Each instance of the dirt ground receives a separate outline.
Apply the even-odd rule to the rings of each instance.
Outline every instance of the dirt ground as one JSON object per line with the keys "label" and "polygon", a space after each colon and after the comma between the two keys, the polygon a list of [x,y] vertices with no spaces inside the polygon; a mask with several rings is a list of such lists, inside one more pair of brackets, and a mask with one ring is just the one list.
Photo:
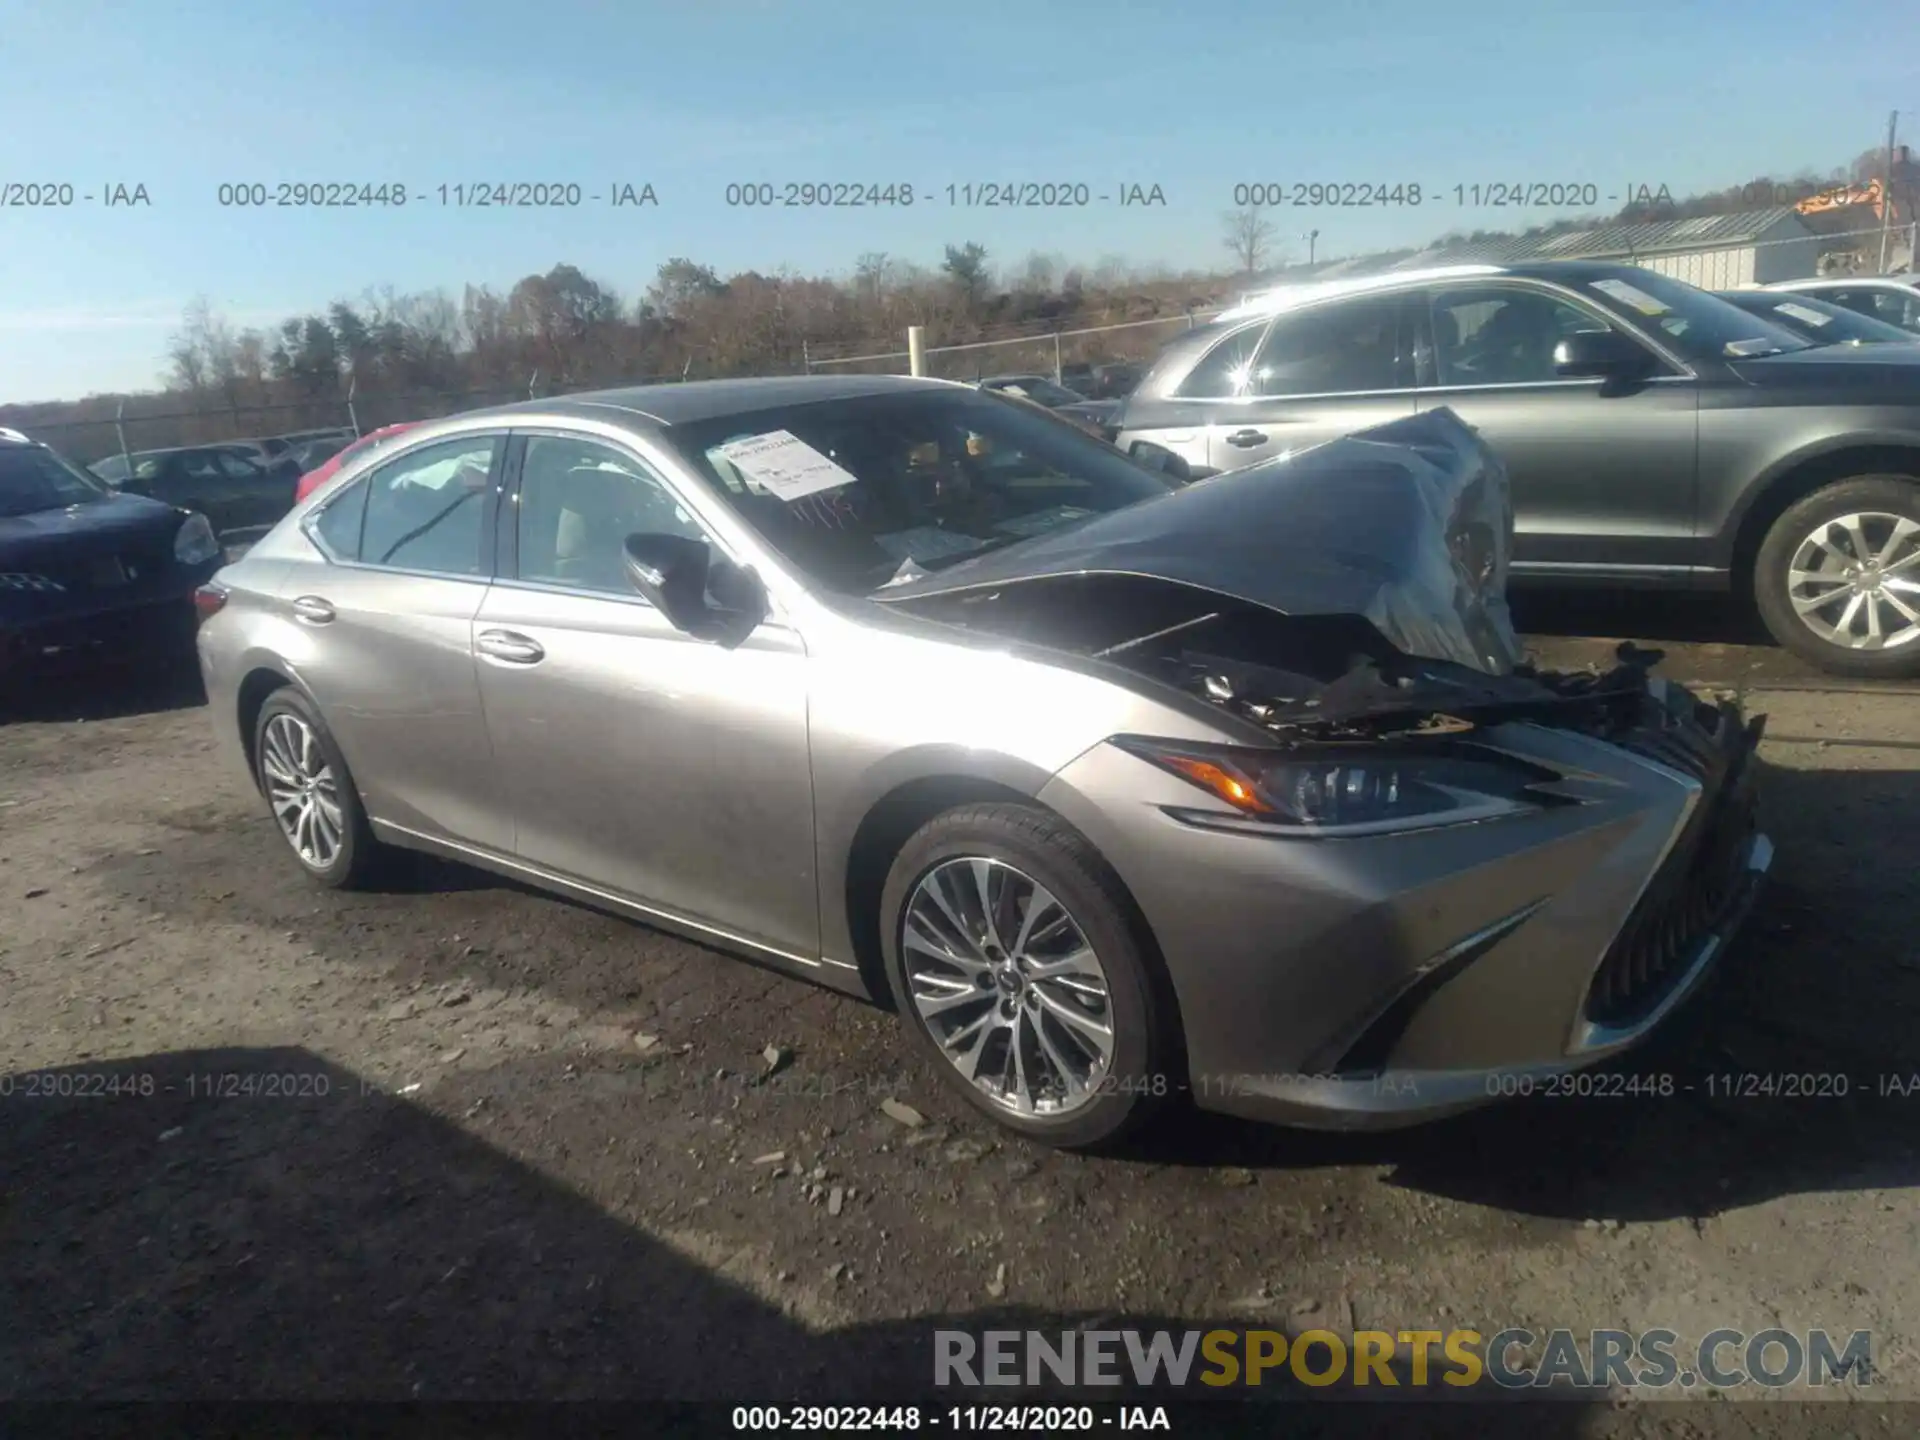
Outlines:
{"label": "dirt ground", "polygon": [[[1871,1401],[1920,1398],[1920,1251],[1911,1189],[1920,1178],[1920,955],[1912,817],[1920,812],[1920,688],[1822,682],[1707,609],[1555,605],[1522,610],[1544,659],[1575,663],[1605,651],[1604,635],[1720,634],[1720,643],[1671,645],[1666,674],[1735,689],[1769,715],[1763,809],[1778,850],[1774,881],[1716,984],[1634,1069],[1677,1077],[1674,1097],[1528,1101],[1381,1138],[1307,1135],[1182,1114],[1120,1160],[1063,1157],[1002,1138],[947,1095],[886,1014],[603,914],[455,866],[422,861],[385,894],[333,896],[305,883],[243,779],[219,767],[192,679],[107,676],[26,694],[0,722],[0,1078],[0,1398],[623,1398],[868,1401],[929,1393],[933,1328],[1262,1325],[1281,1329],[1574,1327],[1872,1330],[1877,1384],[1815,1409],[1832,1433],[1903,1433],[1917,1412]],[[1811,1433],[1805,1413],[1742,1405],[1555,1406],[1527,1425],[1538,1436],[1650,1433],[1682,1419],[1698,1433]],[[1704,1077],[1730,1072],[1846,1075],[1844,1098],[1724,1098]],[[888,1099],[919,1111],[919,1126],[882,1112]]]}

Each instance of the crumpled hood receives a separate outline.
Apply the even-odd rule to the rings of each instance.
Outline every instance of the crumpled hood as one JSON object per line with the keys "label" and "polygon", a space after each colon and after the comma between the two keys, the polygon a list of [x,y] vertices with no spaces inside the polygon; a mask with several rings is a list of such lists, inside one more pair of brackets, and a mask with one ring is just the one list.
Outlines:
{"label": "crumpled hood", "polygon": [[1291,616],[1360,616],[1404,654],[1463,665],[1487,674],[1508,675],[1522,658],[1504,595],[1513,542],[1513,516],[1508,478],[1500,460],[1458,416],[1445,408],[1360,432],[1289,457],[1216,477],[878,592],[875,601],[911,610],[918,601],[1096,575],[1145,577],[1197,589]]}

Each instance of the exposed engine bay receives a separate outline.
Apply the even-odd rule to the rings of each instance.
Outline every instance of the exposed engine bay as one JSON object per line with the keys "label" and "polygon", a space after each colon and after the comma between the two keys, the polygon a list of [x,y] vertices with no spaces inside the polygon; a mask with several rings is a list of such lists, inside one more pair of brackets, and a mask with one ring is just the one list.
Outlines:
{"label": "exposed engine bay", "polygon": [[1205,700],[1281,738],[1302,743],[1381,738],[1389,735],[1454,734],[1507,721],[1530,720],[1610,736],[1647,723],[1649,699],[1683,714],[1690,702],[1700,712],[1690,717],[1712,732],[1717,710],[1651,675],[1663,652],[1622,644],[1611,668],[1572,672],[1541,670],[1523,662],[1496,675],[1455,662],[1406,655],[1358,615],[1286,616],[1191,587],[1141,576],[1080,576],[951,597],[944,604],[915,607],[930,618],[1115,665]]}

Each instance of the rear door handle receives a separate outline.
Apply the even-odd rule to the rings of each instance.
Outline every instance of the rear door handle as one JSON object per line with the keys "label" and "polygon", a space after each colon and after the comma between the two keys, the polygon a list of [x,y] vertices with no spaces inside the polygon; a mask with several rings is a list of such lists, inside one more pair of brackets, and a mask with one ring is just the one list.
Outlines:
{"label": "rear door handle", "polygon": [[1243,429],[1226,437],[1226,443],[1241,448],[1253,448],[1267,443],[1269,437],[1263,432],[1252,429]]}
{"label": "rear door handle", "polygon": [[494,659],[515,664],[535,664],[544,658],[544,648],[531,638],[515,632],[500,630],[488,630],[480,633],[476,641],[476,647],[482,654]]}
{"label": "rear door handle", "polygon": [[292,608],[297,618],[306,623],[318,625],[328,623],[336,618],[336,611],[329,601],[317,596],[308,595],[299,597],[293,601]]}

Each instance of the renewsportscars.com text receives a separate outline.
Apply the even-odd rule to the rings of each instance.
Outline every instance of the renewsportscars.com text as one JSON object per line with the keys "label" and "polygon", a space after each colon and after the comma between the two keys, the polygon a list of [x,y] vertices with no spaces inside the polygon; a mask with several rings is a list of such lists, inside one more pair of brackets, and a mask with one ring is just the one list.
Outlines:
{"label": "renewsportscars.com text", "polygon": [[1514,1327],[1487,1335],[1471,1330],[1360,1330],[1348,1338],[1323,1329],[1290,1336],[1277,1330],[1135,1330],[934,1332],[934,1380],[941,1387],[1023,1386],[1257,1387],[1265,1383],[1298,1383],[1310,1386],[1469,1387],[1488,1381],[1505,1388],[1643,1389],[1775,1389],[1873,1383],[1872,1332],[1855,1330],[1840,1338],[1824,1330],[1715,1330],[1689,1346],[1672,1329],[1533,1332]]}

